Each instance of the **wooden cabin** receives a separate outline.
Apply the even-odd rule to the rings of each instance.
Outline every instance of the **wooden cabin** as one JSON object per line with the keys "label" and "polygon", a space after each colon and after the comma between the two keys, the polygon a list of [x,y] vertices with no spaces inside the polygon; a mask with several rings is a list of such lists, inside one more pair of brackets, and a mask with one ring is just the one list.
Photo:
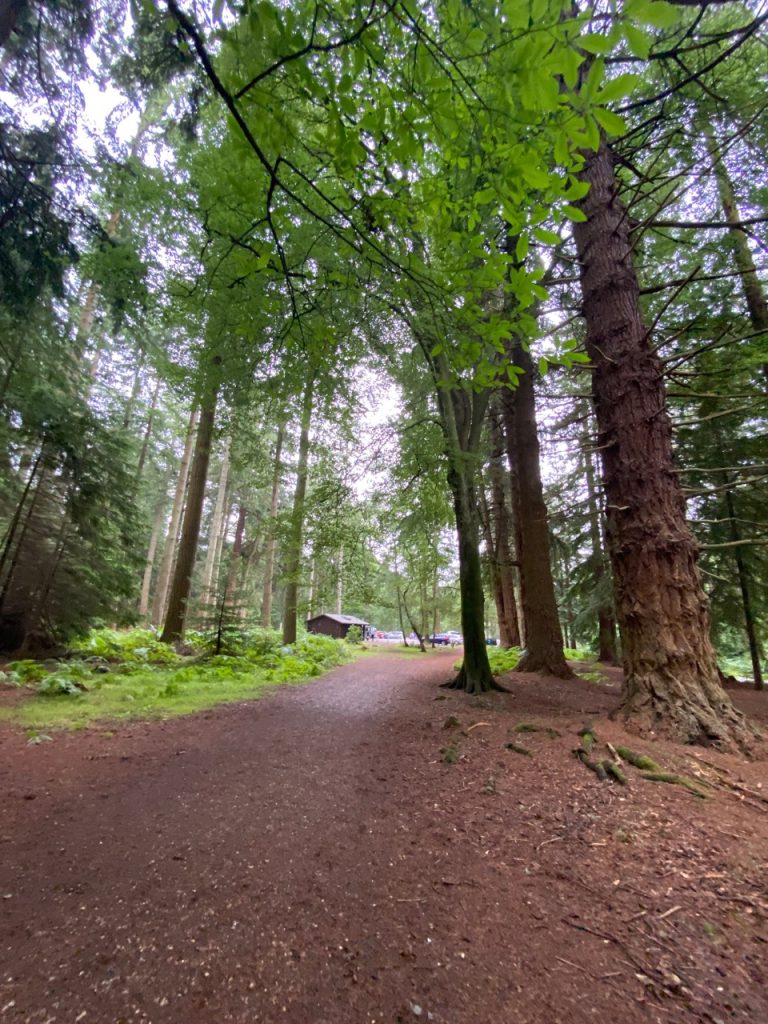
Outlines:
{"label": "wooden cabin", "polygon": [[334,613],[322,613],[307,620],[306,625],[308,632],[328,635],[340,639],[346,638],[350,626],[358,626],[363,634],[368,623],[354,616]]}

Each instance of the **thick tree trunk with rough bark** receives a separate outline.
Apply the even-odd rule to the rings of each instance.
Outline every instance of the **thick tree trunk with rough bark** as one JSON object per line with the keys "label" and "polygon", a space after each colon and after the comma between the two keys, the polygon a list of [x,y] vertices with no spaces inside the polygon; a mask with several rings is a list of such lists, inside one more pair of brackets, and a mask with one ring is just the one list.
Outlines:
{"label": "thick tree trunk with rough bark", "polygon": [[186,506],[164,628],[160,639],[167,643],[177,643],[183,636],[192,575],[197,550],[215,416],[216,392],[210,394],[201,409],[190,472]]}
{"label": "thick tree trunk with rough bark", "polygon": [[164,619],[167,604],[169,587],[177,549],[179,530],[183,513],[189,472],[199,413],[196,408],[191,412],[185,440],[185,445],[179,469],[169,525],[167,533],[152,606],[151,619],[153,625],[158,626]]}
{"label": "thick tree trunk with rough bark", "polygon": [[581,267],[584,318],[587,326],[587,350],[594,364],[593,391],[607,502],[608,538],[615,582],[618,618],[622,636],[625,679],[621,710],[625,717],[639,726],[663,732],[683,742],[726,745],[747,742],[751,731],[721,686],[709,631],[708,604],[696,566],[698,548],[686,522],[684,500],[673,460],[671,425],[666,409],[662,367],[648,337],[639,304],[639,287],[633,261],[628,214],[621,200],[610,147],[603,141],[598,152],[586,154],[582,178],[591,189],[580,205],[587,220],[573,225]]}
{"label": "thick tree trunk with rough bark", "polygon": [[276,440],[270,506],[270,515],[267,533],[261,615],[261,627],[267,629],[271,627],[275,556],[277,541],[277,517],[279,505],[279,498],[282,475],[282,466],[281,462],[285,428],[281,422],[278,427]]}
{"label": "thick tree trunk with rough bark", "polygon": [[536,420],[532,358],[517,342],[510,353],[513,362],[524,370],[516,389],[504,391],[504,410],[510,466],[515,477],[514,491],[517,501],[515,516],[520,541],[518,552],[523,617],[525,624],[525,649],[516,670],[570,678],[573,674],[564,657],[562,632],[558,614],[551,564],[549,529],[540,470],[540,450]]}
{"label": "thick tree trunk with rough bark", "polygon": [[307,484],[310,441],[309,437],[314,397],[314,377],[311,377],[305,388],[301,417],[301,428],[296,483],[289,536],[286,547],[286,580],[283,621],[283,644],[295,643],[297,633],[298,601],[305,500]]}

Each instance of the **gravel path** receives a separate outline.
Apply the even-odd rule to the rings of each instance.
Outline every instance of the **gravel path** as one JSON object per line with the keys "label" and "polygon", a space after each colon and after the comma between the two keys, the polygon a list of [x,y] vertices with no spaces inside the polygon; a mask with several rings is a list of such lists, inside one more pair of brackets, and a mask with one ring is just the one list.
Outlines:
{"label": "gravel path", "polygon": [[[466,698],[440,695],[435,685],[448,676],[455,652],[439,652],[417,659],[383,655],[346,666],[305,687],[285,688],[256,703],[233,705],[185,719],[56,736],[54,742],[32,747],[8,730],[0,738],[0,896],[0,1021],[51,1024],[152,1022],[156,1024],[375,1024],[432,1020],[437,1024],[580,1024],[597,1020],[633,1022],[716,1020],[650,999],[633,955],[579,929],[579,920],[599,931],[578,878],[612,884],[592,858],[603,855],[599,817],[608,812],[607,830],[624,820],[625,802],[579,773],[575,793],[563,794],[572,766],[543,787],[535,764],[481,738],[485,726],[471,732],[479,744],[464,766],[443,763],[444,718]],[[586,683],[571,716],[601,706]],[[740,1002],[730,1020],[763,1010],[764,996]],[[672,813],[688,804],[684,794],[672,793]],[[508,780],[501,803],[493,773]],[[500,714],[498,703],[479,710],[484,719]],[[572,910],[586,901],[588,913],[574,923]]]}

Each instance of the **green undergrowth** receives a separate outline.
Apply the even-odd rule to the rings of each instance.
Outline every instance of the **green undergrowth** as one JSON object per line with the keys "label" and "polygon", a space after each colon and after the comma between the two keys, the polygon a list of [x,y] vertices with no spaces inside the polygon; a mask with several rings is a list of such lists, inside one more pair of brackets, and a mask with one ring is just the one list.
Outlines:
{"label": "green undergrowth", "polygon": [[749,654],[748,655],[719,658],[719,665],[725,676],[734,676],[737,680],[748,681],[753,681],[754,676],[753,672],[753,668]]}
{"label": "green undergrowth", "polygon": [[[521,657],[521,650],[518,648],[503,648],[496,646],[487,648],[488,659],[493,676],[498,676],[515,669]],[[460,670],[463,664],[463,659],[456,662],[453,667],[456,671]]]}
{"label": "green undergrowth", "polygon": [[[494,676],[498,676],[510,671],[514,671],[520,659],[522,653],[520,648],[503,648],[496,646],[487,648],[489,662]],[[595,655],[585,649],[565,649],[564,654],[567,660],[572,661],[586,662],[595,660]],[[460,660],[454,664],[455,670],[459,671],[464,661]],[[598,673],[587,673],[585,679],[593,675],[597,677]],[[602,681],[602,675],[599,680],[595,679],[590,681]]]}
{"label": "green undergrowth", "polygon": [[28,688],[29,697],[9,707],[0,707],[0,718],[28,728],[83,728],[95,722],[137,718],[165,718],[188,714],[223,703],[258,698],[279,684],[301,684],[355,657],[351,645],[325,636],[307,635],[288,647],[283,645],[279,632],[253,629],[228,636],[219,654],[214,654],[216,640],[203,634],[188,635],[186,653],[179,654],[148,630],[97,630],[73,646],[74,657],[54,663],[25,662],[8,664],[2,683]]}

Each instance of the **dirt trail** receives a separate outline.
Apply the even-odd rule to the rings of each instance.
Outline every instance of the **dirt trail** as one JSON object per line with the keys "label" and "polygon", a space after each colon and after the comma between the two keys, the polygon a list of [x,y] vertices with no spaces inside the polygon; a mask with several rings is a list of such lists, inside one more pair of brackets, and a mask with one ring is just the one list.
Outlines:
{"label": "dirt trail", "polygon": [[[419,660],[383,655],[343,667],[306,687],[280,690],[267,699],[174,721],[55,736],[54,742],[29,747],[19,732],[0,731],[0,1022],[209,1024],[365,1024],[427,1021],[443,1024],[548,1024],[755,1021],[768,1019],[765,873],[756,859],[767,847],[766,806],[725,793],[700,802],[679,788],[639,782],[627,790],[600,784],[570,756],[576,730],[586,714],[609,740],[622,732],[602,718],[616,698],[610,687],[512,676],[513,694],[478,702],[436,690],[456,654],[442,651]],[[503,749],[512,723],[532,717],[557,727],[561,737],[525,736],[532,758]],[[748,766],[743,782],[757,793],[765,761]],[[439,751],[452,744],[459,762],[448,765]],[[711,758],[735,773],[742,767],[713,753]],[[462,726],[442,728],[452,713]]]}

